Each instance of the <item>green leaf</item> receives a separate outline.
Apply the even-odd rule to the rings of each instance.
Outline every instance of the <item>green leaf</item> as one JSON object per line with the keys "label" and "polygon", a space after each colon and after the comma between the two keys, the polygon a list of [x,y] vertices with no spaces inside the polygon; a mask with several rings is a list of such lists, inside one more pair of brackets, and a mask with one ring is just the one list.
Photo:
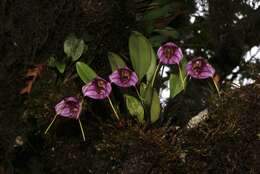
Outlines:
{"label": "green leaf", "polygon": [[160,115],[161,108],[160,105],[160,101],[159,96],[156,90],[154,88],[153,93],[153,95],[152,100],[150,112],[151,114],[151,122],[153,123],[157,121],[159,119]]}
{"label": "green leaf", "polygon": [[[180,67],[182,74],[183,78],[185,78],[187,74],[186,71],[186,65],[188,62],[188,61],[184,56],[180,63]],[[186,83],[186,82],[185,81],[185,83]]]}
{"label": "green leaf", "polygon": [[145,83],[141,83],[140,86],[140,95],[144,100],[145,96],[145,92],[147,85]]}
{"label": "green leaf", "polygon": [[149,11],[144,14],[144,20],[153,20],[161,17],[168,16],[170,13],[172,9],[172,5],[170,4],[166,4],[168,5],[161,6],[153,10]]}
{"label": "green leaf", "polygon": [[72,61],[75,61],[79,59],[83,53],[84,51],[84,49],[86,49],[84,41],[81,39],[76,38],[74,35],[71,35],[67,37],[64,43],[64,51],[67,56],[67,57],[72,58]]}
{"label": "green leaf", "polygon": [[79,76],[84,83],[88,83],[94,79],[97,75],[93,69],[86,64],[82,62],[77,62],[76,65],[76,69]]}
{"label": "green leaf", "polygon": [[143,123],[144,121],[144,109],[142,105],[139,100],[132,96],[128,95],[124,95],[126,102],[127,108],[129,112],[132,116],[136,116],[138,118],[139,122]]}
{"label": "green leaf", "polygon": [[62,74],[64,73],[66,66],[66,64],[62,62],[55,61],[55,65],[58,71]]}
{"label": "green leaf", "polygon": [[110,52],[108,53],[108,57],[111,67],[112,71],[114,71],[118,69],[118,68],[122,68],[126,67],[126,64],[122,58],[118,55],[112,52]]}
{"label": "green leaf", "polygon": [[152,84],[148,84],[145,89],[144,96],[144,102],[147,107],[150,108],[152,101],[153,93],[153,89],[151,85]]}
{"label": "green leaf", "polygon": [[48,59],[48,63],[47,63],[49,67],[53,67],[52,68],[56,67],[55,62],[56,64],[56,61],[54,57],[52,56]]}
{"label": "green leaf", "polygon": [[184,71],[188,62],[187,58],[184,56],[180,63],[181,63],[182,68]]}
{"label": "green leaf", "polygon": [[163,29],[159,29],[153,30],[156,32],[166,37],[169,37],[173,39],[178,39],[179,37],[179,32],[173,28],[169,27],[167,27]]}
{"label": "green leaf", "polygon": [[48,66],[54,68],[56,68],[59,72],[59,73],[63,74],[65,72],[66,64],[63,62],[61,62],[57,61],[53,56],[49,58],[48,61]]}
{"label": "green leaf", "polygon": [[130,57],[133,67],[135,71],[138,75],[140,82],[141,80],[147,72],[150,67],[152,54],[152,48],[150,43],[142,34],[137,32],[133,32],[130,37],[129,39],[129,43]]}
{"label": "green leaf", "polygon": [[150,45],[150,41],[149,43],[151,50],[151,59],[150,66],[146,74],[147,79],[147,83],[149,83],[152,79],[156,69],[157,63],[157,57],[153,49],[151,43]]}
{"label": "green leaf", "polygon": [[170,77],[170,97],[173,98],[180,93],[183,89],[181,80],[178,74],[171,74]]}
{"label": "green leaf", "polygon": [[[170,84],[170,98],[174,98],[177,95],[182,91],[184,90],[182,84],[182,80],[181,80],[179,72],[177,73],[172,73],[170,76],[170,80],[169,78]],[[180,68],[182,75],[182,76],[184,79],[186,75],[185,66],[187,64],[187,60],[184,58],[183,58],[180,64]],[[184,86],[185,88],[187,84],[185,80],[184,82]]]}

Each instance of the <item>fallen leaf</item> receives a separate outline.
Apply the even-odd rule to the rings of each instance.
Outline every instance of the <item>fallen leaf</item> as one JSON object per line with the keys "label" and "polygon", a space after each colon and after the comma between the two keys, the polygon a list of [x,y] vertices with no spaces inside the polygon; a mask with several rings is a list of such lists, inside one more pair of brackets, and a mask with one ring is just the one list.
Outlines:
{"label": "fallen leaf", "polygon": [[20,92],[20,94],[24,94],[28,93],[27,94],[31,93],[33,84],[35,82],[38,76],[39,77],[41,75],[44,69],[45,65],[43,64],[39,64],[37,65],[33,68],[28,69],[26,75],[27,78],[30,78],[30,80],[26,81],[26,85]]}
{"label": "fallen leaf", "polygon": [[214,82],[217,84],[219,84],[221,79],[220,75],[216,73],[215,73],[213,77]]}

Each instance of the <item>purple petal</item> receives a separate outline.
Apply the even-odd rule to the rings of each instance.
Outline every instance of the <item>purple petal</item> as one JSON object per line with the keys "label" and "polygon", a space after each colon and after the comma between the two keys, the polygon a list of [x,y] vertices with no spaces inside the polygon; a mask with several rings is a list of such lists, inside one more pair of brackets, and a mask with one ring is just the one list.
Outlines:
{"label": "purple petal", "polygon": [[172,59],[174,59],[176,64],[180,64],[179,63],[183,57],[183,56],[182,52],[180,48],[178,48],[175,53],[174,56],[174,58]]}
{"label": "purple petal", "polygon": [[212,73],[208,72],[203,72],[199,73],[198,77],[199,75],[198,79],[205,79],[211,77],[212,77]]}
{"label": "purple petal", "polygon": [[122,87],[126,88],[124,87],[129,87],[129,82],[128,84],[129,80],[127,83],[122,82],[120,79],[114,79],[114,80],[110,82],[112,82],[118,86]]}
{"label": "purple petal", "polygon": [[[208,63],[207,62],[204,58],[199,57],[199,58],[194,59],[188,62],[186,66],[186,70],[188,75],[194,78],[199,79],[205,79],[211,77],[215,74],[215,69]],[[196,65],[196,61],[201,61],[200,67],[193,68],[193,65],[197,66]]]}
{"label": "purple petal", "polygon": [[98,93],[95,91],[91,91],[93,92],[89,92],[88,91],[87,96],[94,99],[104,99],[108,97],[108,94],[107,96],[105,91],[100,91],[102,92]]}
{"label": "purple petal", "polygon": [[56,114],[60,115],[59,116],[71,118],[76,118],[76,120],[79,116],[81,111],[81,105],[79,100],[75,97],[67,97],[60,101],[55,107]]}
{"label": "purple petal", "polygon": [[106,89],[106,94],[104,94],[108,97],[110,94],[112,90],[111,83],[107,82]]}
{"label": "purple petal", "polygon": [[205,67],[205,71],[207,71],[211,73],[212,75],[210,76],[214,76],[215,72],[215,70],[211,65],[207,63]]}
{"label": "purple petal", "polygon": [[159,47],[159,48],[157,52],[157,55],[160,60],[163,56],[164,58],[164,53],[163,46]]}
{"label": "purple petal", "polygon": [[[87,96],[94,99],[103,99],[108,97],[111,92],[112,88],[111,89],[111,84],[103,79],[99,77],[96,78],[92,81],[86,85],[82,87],[82,92],[84,96]],[[102,80],[105,84],[104,88],[103,89],[99,89],[97,86],[97,82],[98,80]]]}
{"label": "purple petal", "polygon": [[131,82],[132,80],[135,86],[138,82],[138,77],[136,73],[134,72],[132,72],[131,77]]}
{"label": "purple petal", "polygon": [[168,64],[168,60],[163,56],[161,56],[159,60],[160,62],[160,63],[164,64]]}
{"label": "purple petal", "polygon": [[[125,67],[125,68],[118,69],[118,70],[113,72],[109,77],[110,81],[118,86],[125,88],[128,87],[136,85],[137,81],[138,83],[138,78],[136,73],[129,69],[130,68]],[[122,77],[120,75],[120,71],[128,71],[130,75],[129,78],[130,79],[122,79]]]}
{"label": "purple petal", "polygon": [[213,77],[215,73],[215,69],[209,64],[206,64],[204,68],[203,66],[203,69],[200,74],[201,75],[199,75],[201,79],[205,79],[211,77]]}
{"label": "purple petal", "polygon": [[[157,56],[158,56],[160,62],[164,64],[179,64],[179,63],[183,57],[183,55],[181,49],[175,44],[171,42],[169,42],[165,44],[160,47],[159,48],[157,52]],[[164,52],[165,52],[165,49],[172,49],[172,51],[174,51],[171,56],[167,58]]]}
{"label": "purple petal", "polygon": [[95,85],[92,80],[91,82],[87,84],[82,87],[82,92],[84,96],[87,96],[87,92],[90,91],[96,91],[97,90]]}
{"label": "purple petal", "polygon": [[115,81],[120,80],[120,75],[118,71],[118,70],[114,71],[109,77],[110,81],[113,83],[115,83]]}
{"label": "purple petal", "polygon": [[65,117],[72,117],[73,113],[69,110],[71,109],[65,107],[65,109],[64,107],[61,111],[60,109],[59,115]]}
{"label": "purple petal", "polygon": [[177,63],[175,58],[171,58],[173,59],[168,59],[168,63],[166,64],[178,64],[178,61]]}

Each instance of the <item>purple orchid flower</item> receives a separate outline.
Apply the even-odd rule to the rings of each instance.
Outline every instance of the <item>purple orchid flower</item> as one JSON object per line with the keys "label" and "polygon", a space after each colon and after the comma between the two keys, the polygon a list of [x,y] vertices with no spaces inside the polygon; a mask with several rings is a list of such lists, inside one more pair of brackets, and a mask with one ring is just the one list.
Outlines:
{"label": "purple orchid flower", "polygon": [[207,62],[207,60],[201,57],[198,57],[188,62],[186,66],[187,75],[188,75],[194,78],[199,79],[205,79],[211,77],[213,77],[215,73],[215,69]]}
{"label": "purple orchid flower", "polygon": [[75,97],[67,97],[60,101],[55,107],[56,114],[63,117],[73,118],[78,119],[81,112],[81,104],[79,100]]}
{"label": "purple orchid flower", "polygon": [[82,102],[80,102],[76,97],[70,96],[72,97],[67,97],[60,101],[55,107],[56,114],[53,119],[52,121],[47,128],[44,133],[47,134],[48,131],[51,127],[56,119],[58,115],[62,117],[64,117],[76,119],[80,122],[79,123],[83,138],[84,142],[86,140],[85,138],[85,134],[79,117],[82,109]]}
{"label": "purple orchid flower", "polygon": [[82,91],[84,96],[87,96],[94,99],[104,99],[108,97],[109,97],[110,94],[112,89],[111,86],[111,84],[107,81],[99,77],[97,77],[89,83],[85,85],[82,87]]}
{"label": "purple orchid flower", "polygon": [[138,80],[137,74],[133,71],[131,70],[127,67],[123,68],[121,68],[113,72],[109,77],[109,78],[111,82],[111,83],[115,83],[118,86],[126,88],[125,87],[135,86],[137,84]]}
{"label": "purple orchid flower", "polygon": [[168,42],[160,47],[157,52],[157,55],[159,59],[160,63],[167,64],[179,64],[179,63],[183,57],[183,55],[181,49],[175,44],[171,42]]}
{"label": "purple orchid flower", "polygon": [[108,98],[110,104],[115,114],[117,119],[119,120],[119,116],[116,111],[116,110],[113,105],[112,102],[109,97],[110,94],[112,89],[111,84],[111,83],[99,77],[97,77],[89,83],[82,87],[82,91],[84,96],[87,96],[94,99],[103,99]]}

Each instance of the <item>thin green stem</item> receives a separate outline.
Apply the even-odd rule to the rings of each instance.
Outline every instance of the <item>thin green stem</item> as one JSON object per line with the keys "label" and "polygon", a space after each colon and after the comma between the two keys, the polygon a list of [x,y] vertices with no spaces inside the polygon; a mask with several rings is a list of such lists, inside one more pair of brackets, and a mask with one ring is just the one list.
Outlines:
{"label": "thin green stem", "polygon": [[179,75],[180,76],[183,88],[184,90],[185,88],[184,80],[181,69],[179,64],[178,63]]}
{"label": "thin green stem", "polygon": [[184,78],[184,82],[185,84],[188,76],[187,77],[187,74]]}
{"label": "thin green stem", "polygon": [[159,68],[160,70],[160,66],[161,64],[159,62],[153,75],[151,86],[152,85],[153,87],[155,80],[155,79],[157,75]]}
{"label": "thin green stem", "polygon": [[116,109],[115,109],[111,100],[109,96],[108,99],[113,111],[114,111],[115,114],[117,119],[119,120],[119,116],[117,112],[116,113]]}
{"label": "thin green stem", "polygon": [[85,136],[84,130],[82,126],[81,120],[79,119],[78,119],[81,131],[84,143],[86,141]]}
{"label": "thin green stem", "polygon": [[140,94],[136,86],[134,86],[137,94],[140,100],[144,100],[143,99]]}
{"label": "thin green stem", "polygon": [[212,78],[213,82],[219,96],[220,98],[220,91],[218,86],[214,80],[212,76]]}
{"label": "thin green stem", "polygon": [[58,114],[56,114],[53,119],[52,121],[47,128],[44,133],[44,134],[48,134],[47,133],[56,119]]}

